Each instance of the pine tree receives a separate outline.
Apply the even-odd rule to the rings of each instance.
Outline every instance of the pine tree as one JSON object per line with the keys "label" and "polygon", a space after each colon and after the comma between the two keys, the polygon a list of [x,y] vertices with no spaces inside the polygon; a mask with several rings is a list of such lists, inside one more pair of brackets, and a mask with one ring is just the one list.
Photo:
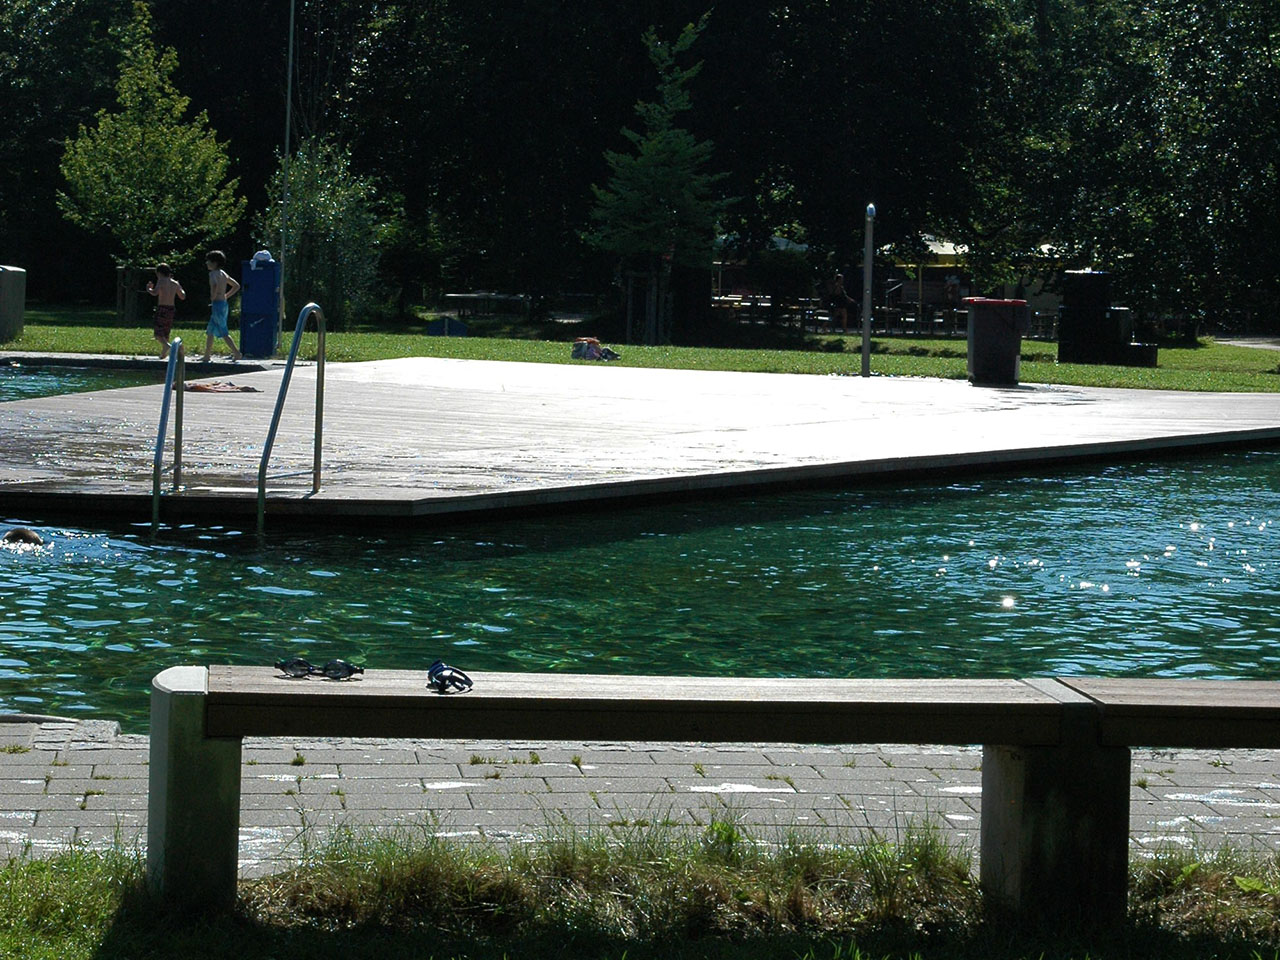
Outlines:
{"label": "pine tree", "polygon": [[590,215],[597,226],[585,235],[591,246],[619,255],[626,270],[646,278],[647,302],[644,341],[651,344],[670,340],[670,274],[673,265],[707,269],[711,263],[717,224],[726,205],[714,188],[722,176],[705,171],[715,146],[675,124],[678,116],[692,106],[687,86],[700,71],[701,62],[682,69],[676,59],[689,50],[706,25],[706,15],[696,24],[688,24],[674,43],[663,43],[651,27],[643,39],[659,77],[656,102],[641,102],[635,105],[644,133],[626,129],[621,132],[636,147],[633,153],[606,152],[605,157],[612,174],[605,188],[592,185],[596,203]]}
{"label": "pine tree", "polygon": [[67,141],[60,168],[68,186],[58,194],[59,207],[67,219],[90,232],[109,234],[118,264],[132,268],[149,266],[160,260],[184,261],[211,242],[231,232],[244,212],[245,200],[235,195],[239,180],[227,178],[229,161],[225,142],[219,144],[204,112],[184,121],[190,101],[172,84],[178,58],[172,48],[158,49],[154,42],[150,9],[145,2],[134,0],[132,21],[120,31],[122,62],[116,87],[118,111],[100,110],[92,130],[81,124],[77,137]]}

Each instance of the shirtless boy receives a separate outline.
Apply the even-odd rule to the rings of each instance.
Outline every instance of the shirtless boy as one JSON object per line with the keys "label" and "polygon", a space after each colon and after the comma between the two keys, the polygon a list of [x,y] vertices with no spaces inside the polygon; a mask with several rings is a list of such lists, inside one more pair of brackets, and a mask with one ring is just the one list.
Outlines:
{"label": "shirtless boy", "polygon": [[203,361],[210,361],[214,338],[222,338],[231,351],[233,360],[237,361],[241,359],[241,354],[230,337],[228,329],[229,299],[240,290],[240,284],[225,272],[226,256],[221,250],[211,250],[206,257],[206,266],[209,272],[211,311],[211,316],[206,331],[207,335]]}
{"label": "shirtless boy", "polygon": [[156,280],[147,284],[147,292],[157,298],[156,314],[154,328],[154,336],[160,345],[160,359],[166,359],[170,349],[169,337],[175,318],[176,298],[185,300],[185,291],[177,280],[172,277],[172,268],[166,263],[161,263],[155,268]]}

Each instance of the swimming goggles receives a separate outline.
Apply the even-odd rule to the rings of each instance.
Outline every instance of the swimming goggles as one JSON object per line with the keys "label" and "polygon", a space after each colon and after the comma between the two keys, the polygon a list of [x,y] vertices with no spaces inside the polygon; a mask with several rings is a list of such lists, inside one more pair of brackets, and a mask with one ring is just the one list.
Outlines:
{"label": "swimming goggles", "polygon": [[444,663],[440,660],[436,660],[428,670],[428,687],[441,694],[448,693],[452,689],[458,692],[466,692],[472,688],[473,682],[465,673]]}
{"label": "swimming goggles", "polygon": [[350,679],[354,674],[363,674],[364,668],[340,659],[331,660],[319,667],[313,665],[303,658],[292,658],[277,662],[274,667],[279,670],[286,676],[292,678],[299,678],[315,675],[321,675],[329,679],[338,680]]}

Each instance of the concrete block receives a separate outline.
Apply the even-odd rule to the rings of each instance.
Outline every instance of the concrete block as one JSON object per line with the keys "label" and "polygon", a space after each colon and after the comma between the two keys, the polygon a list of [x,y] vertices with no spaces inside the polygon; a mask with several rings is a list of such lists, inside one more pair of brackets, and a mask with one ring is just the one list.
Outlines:
{"label": "concrete block", "polygon": [[238,851],[241,748],[239,740],[212,740],[204,737],[204,709],[207,690],[207,671],[201,667],[172,667],[155,676],[152,684],[147,873],[153,892],[168,903],[199,911],[228,909],[234,904]]}

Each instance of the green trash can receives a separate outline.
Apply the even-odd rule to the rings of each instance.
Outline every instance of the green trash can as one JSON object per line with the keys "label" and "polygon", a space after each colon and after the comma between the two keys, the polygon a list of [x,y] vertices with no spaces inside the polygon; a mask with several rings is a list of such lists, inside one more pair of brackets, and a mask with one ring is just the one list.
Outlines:
{"label": "green trash can", "polygon": [[1021,337],[1029,328],[1029,312],[1026,300],[1007,300],[972,297],[965,299],[968,311],[967,370],[970,382],[982,385],[1017,385],[1020,371],[1020,353]]}
{"label": "green trash can", "polygon": [[9,266],[0,266],[0,344],[18,339],[23,334],[24,324],[26,273],[25,269]]}

